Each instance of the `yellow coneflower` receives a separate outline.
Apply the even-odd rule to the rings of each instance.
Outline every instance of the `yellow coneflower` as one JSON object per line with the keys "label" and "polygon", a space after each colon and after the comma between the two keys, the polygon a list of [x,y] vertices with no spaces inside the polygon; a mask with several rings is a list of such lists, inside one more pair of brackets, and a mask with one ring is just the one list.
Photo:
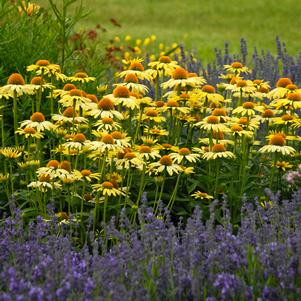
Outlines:
{"label": "yellow coneflower", "polygon": [[62,188],[61,184],[58,183],[54,181],[50,174],[46,173],[41,173],[38,178],[38,181],[34,181],[27,185],[28,189],[29,188],[37,189],[42,192],[46,192],[49,190],[60,189]]}
{"label": "yellow coneflower", "polygon": [[30,161],[20,162],[17,163],[20,168],[23,169],[34,168],[38,168],[40,165],[40,160],[28,160]]}
{"label": "yellow coneflower", "polygon": [[88,120],[84,117],[82,117],[78,116],[78,112],[74,112],[74,109],[71,107],[67,107],[63,112],[62,114],[53,114],[51,117],[51,118],[55,123],[56,121],[56,125],[60,125],[69,124],[69,125],[73,124],[73,121],[76,124],[87,124],[88,122]]}
{"label": "yellow coneflower", "polygon": [[296,93],[288,93],[286,96],[286,98],[283,98],[275,100],[270,103],[271,106],[276,107],[277,111],[279,109],[292,110],[301,109],[301,93],[299,92],[300,93],[294,92]]}
{"label": "yellow coneflower", "polygon": [[301,124],[300,119],[299,119],[297,114],[289,115],[291,114],[283,114],[283,115],[279,117],[275,117],[273,120],[273,124],[278,125],[290,126],[291,128],[295,129],[301,127]]}
{"label": "yellow coneflower", "polygon": [[64,174],[63,174],[58,177],[61,182],[66,185],[70,185],[76,182],[80,181],[80,179],[76,176],[77,175],[73,173],[75,172],[70,172],[72,173]]}
{"label": "yellow coneflower", "polygon": [[50,121],[46,121],[45,118],[44,114],[40,112],[36,112],[31,115],[30,120],[26,120],[22,122],[21,123],[20,127],[23,128],[33,128],[37,130],[39,132],[47,130],[49,131],[53,129],[54,125]]}
{"label": "yellow coneflower", "polygon": [[250,80],[244,80],[242,79],[237,81],[233,84],[226,85],[226,90],[230,90],[231,91],[233,96],[236,97],[240,97],[241,93],[243,97],[249,97],[254,95],[256,91],[256,89],[254,86],[252,81]]}
{"label": "yellow coneflower", "polygon": [[125,82],[112,85],[118,87],[120,86],[124,86],[128,88],[131,92],[138,93],[142,95],[144,95],[149,92],[149,88],[148,87],[144,85],[139,83],[139,81],[137,77],[134,73],[128,73],[124,79],[124,81]]}
{"label": "yellow coneflower", "polygon": [[166,118],[164,116],[160,115],[160,113],[158,109],[149,107],[150,108],[145,108],[144,113],[142,115],[141,120],[146,122],[153,121],[156,123],[160,123],[166,121]]}
{"label": "yellow coneflower", "polygon": [[121,151],[124,148],[121,146],[116,144],[115,141],[115,140],[111,134],[103,134],[100,140],[98,141],[92,141],[88,144],[88,148],[92,151],[99,151],[103,153],[110,152],[110,151],[115,152]]}
{"label": "yellow coneflower", "polygon": [[16,96],[18,97],[24,94],[34,94],[36,89],[31,85],[25,84],[25,81],[22,75],[17,73],[12,73],[9,77],[6,85],[0,88],[0,96],[6,97],[7,98],[11,97],[12,98]]}
{"label": "yellow coneflower", "polygon": [[146,132],[150,133],[149,134],[149,135],[158,136],[156,137],[168,136],[169,132],[166,130],[162,128],[160,128],[156,126],[151,128],[146,127]]}
{"label": "yellow coneflower", "polygon": [[241,126],[245,130],[250,131],[254,131],[259,128],[260,124],[258,118],[240,117],[241,118],[232,117],[231,122],[233,124],[237,124]]}
{"label": "yellow coneflower", "polygon": [[82,150],[82,149],[84,146],[89,144],[90,142],[91,141],[87,140],[85,135],[81,133],[78,133],[74,135],[71,141],[66,142],[61,145],[64,147],[70,149]]}
{"label": "yellow coneflower", "polygon": [[100,192],[103,196],[107,196],[109,197],[114,196],[112,197],[120,196],[124,196],[125,194],[126,193],[119,188],[115,188],[116,186],[117,185],[109,181],[106,181],[100,184],[93,184],[92,187],[93,191],[97,192],[98,193]]}
{"label": "yellow coneflower", "polygon": [[226,149],[225,145],[221,144],[215,144],[214,146],[213,144],[212,150],[204,153],[202,157],[203,159],[208,160],[213,160],[221,158],[230,159],[235,159],[236,156],[231,152],[226,150]]}
{"label": "yellow coneflower", "polygon": [[201,157],[200,154],[194,153],[193,154],[189,148],[183,147],[184,148],[180,148],[177,153],[170,153],[169,155],[175,163],[180,164],[184,162],[186,160],[191,163],[196,163],[200,158]]}
{"label": "yellow coneflower", "polygon": [[154,149],[153,147],[148,145],[143,144],[135,147],[139,153],[142,159],[146,160],[147,161],[154,160],[161,157],[158,149]]}
{"label": "yellow coneflower", "polygon": [[290,162],[282,161],[278,161],[273,163],[272,162],[272,167],[275,167],[280,170],[285,172],[293,167],[292,163],[291,165]]}
{"label": "yellow coneflower", "polygon": [[53,97],[53,98],[57,99],[56,98],[60,97],[60,98],[65,95],[69,93],[69,91],[73,89],[77,89],[75,85],[71,83],[66,83],[63,88],[64,89],[54,89],[52,93]]}
{"label": "yellow coneflower", "polygon": [[274,99],[280,99],[285,98],[288,93],[295,92],[300,93],[301,91],[297,86],[293,84],[292,80],[288,78],[281,78],[277,81],[276,86],[276,88],[272,90],[268,93],[268,98],[273,100]]}
{"label": "yellow coneflower", "polygon": [[165,56],[161,56],[158,61],[154,61],[148,64],[148,65],[151,69],[146,70],[146,74],[147,73],[153,78],[151,79],[156,79],[159,77],[170,76],[175,69],[179,67],[178,63],[176,61],[170,60],[172,59],[168,56],[164,55]]}
{"label": "yellow coneflower", "polygon": [[240,73],[251,73],[251,70],[242,64],[241,62],[236,61],[232,63],[230,64],[232,65],[224,65],[224,69],[229,73],[235,74],[236,75],[240,75]]}
{"label": "yellow coneflower", "polygon": [[118,118],[116,119],[121,120],[123,119],[123,115],[119,111],[115,110],[115,106],[111,98],[107,97],[102,98],[97,104],[97,106],[88,111],[87,110],[87,115],[92,116],[95,118]]}
{"label": "yellow coneflower", "polygon": [[255,115],[256,113],[255,111],[263,112],[264,108],[265,107],[256,104],[256,103],[250,101],[242,103],[244,104],[241,105],[243,106],[239,106],[232,111],[232,114],[236,114],[242,116],[246,116],[251,117]]}
{"label": "yellow coneflower", "polygon": [[37,90],[41,89],[41,91],[43,91],[47,89],[52,90],[56,87],[50,83],[46,83],[43,78],[42,76],[36,76],[32,78],[30,82],[30,86],[31,84],[35,90]]}
{"label": "yellow coneflower", "polygon": [[135,152],[126,152],[123,157],[124,158],[119,159],[115,159],[115,164],[117,169],[119,170],[126,169],[130,169],[130,168],[134,169],[143,170],[145,163],[142,158],[140,154]]}
{"label": "yellow coneflower", "polygon": [[202,90],[198,90],[198,89],[191,92],[190,97],[191,101],[198,100],[202,101],[205,105],[205,106],[211,103],[216,105],[219,106],[223,104],[225,100],[224,101],[224,97],[220,94],[216,93],[216,90],[214,86],[209,85],[205,85],[200,89]]}
{"label": "yellow coneflower", "polygon": [[74,170],[73,173],[78,179],[86,180],[86,181],[90,182],[94,180],[100,180],[101,176],[101,174],[99,173],[94,173],[90,170],[88,169],[84,169],[80,171],[78,170]]}
{"label": "yellow coneflower", "polygon": [[73,89],[69,91],[68,94],[63,95],[61,99],[58,102],[64,107],[74,107],[75,105],[75,110],[79,111],[80,109],[87,110],[88,110],[94,107],[93,105],[95,105],[90,99],[84,96],[86,94],[81,90],[77,89]]}
{"label": "yellow coneflower", "polygon": [[30,71],[34,71],[36,74],[37,75],[41,75],[49,77],[54,77],[58,80],[62,81],[66,81],[67,80],[67,76],[61,73],[61,69],[59,65],[55,64],[51,64],[48,60],[42,59],[40,59],[34,64],[27,67],[27,71],[32,72]]}
{"label": "yellow coneflower", "polygon": [[184,88],[188,86],[189,87],[196,87],[197,85],[201,85],[205,83],[205,79],[199,79],[198,84],[195,79],[196,78],[190,77],[188,77],[188,71],[180,67],[177,67],[172,73],[172,78],[169,80],[161,84],[161,87],[165,90],[169,88]]}
{"label": "yellow coneflower", "polygon": [[269,144],[264,146],[259,149],[259,152],[264,153],[280,153],[283,155],[291,155],[295,153],[296,151],[293,147],[284,145],[286,144],[286,139],[285,135],[281,133],[279,133],[272,135],[269,139]]}
{"label": "yellow coneflower", "polygon": [[124,107],[132,109],[138,109],[140,106],[140,102],[137,98],[132,96],[130,91],[126,86],[122,86],[118,85],[113,91],[113,94],[107,95],[105,96],[111,99],[115,103],[113,104],[120,105],[120,104]]}
{"label": "yellow coneflower", "polygon": [[118,76],[122,78],[127,76],[129,74],[134,74],[136,75],[138,79],[145,80],[151,80],[151,76],[147,73],[145,72],[144,67],[142,64],[143,60],[141,59],[133,59],[128,62],[129,64],[128,70],[127,70],[120,72]]}
{"label": "yellow coneflower", "polygon": [[77,72],[72,76],[67,78],[67,80],[71,80],[69,81],[73,82],[86,83],[95,81],[96,79],[95,77],[91,77],[85,72]]}
{"label": "yellow coneflower", "polygon": [[205,192],[199,191],[199,190],[190,195],[192,196],[192,197],[196,199],[207,200],[209,201],[214,199],[214,197],[210,195]]}
{"label": "yellow coneflower", "polygon": [[10,177],[9,173],[6,174],[0,173],[0,183],[6,182]]}
{"label": "yellow coneflower", "polygon": [[71,165],[69,161],[64,161],[60,163],[59,161],[55,160],[50,160],[45,167],[41,167],[37,169],[36,173],[39,177],[42,174],[49,174],[52,179],[58,178],[62,175],[65,175],[70,173],[71,171]]}
{"label": "yellow coneflower", "polygon": [[121,128],[121,124],[113,120],[113,118],[107,117],[103,117],[103,118],[97,121],[93,124],[93,127],[97,127],[97,131],[106,131],[110,132],[116,130],[120,130]]}
{"label": "yellow coneflower", "polygon": [[160,111],[164,112],[167,111],[171,111],[175,113],[189,114],[188,113],[190,112],[190,108],[188,107],[180,106],[177,100],[172,98],[170,98],[164,106],[160,108]]}
{"label": "yellow coneflower", "polygon": [[208,132],[214,131],[217,132],[227,132],[228,130],[227,126],[226,126],[222,123],[220,123],[221,117],[212,115],[205,118],[201,121],[196,123],[194,126],[205,130]]}
{"label": "yellow coneflower", "polygon": [[157,175],[162,173],[167,172],[169,176],[172,176],[173,174],[177,174],[183,171],[183,170],[180,165],[173,163],[172,158],[168,155],[163,155],[158,162],[156,162],[149,164],[148,169],[148,173]]}
{"label": "yellow coneflower", "polygon": [[243,129],[243,127],[241,125],[237,124],[234,123],[231,127],[230,129],[232,134],[235,136],[240,136],[240,137],[244,136],[248,138],[252,138],[254,136],[254,132],[252,131],[247,130]]}
{"label": "yellow coneflower", "polygon": [[9,159],[16,159],[21,156],[23,152],[23,148],[21,147],[2,147],[4,148],[0,148],[0,154]]}
{"label": "yellow coneflower", "polygon": [[31,127],[27,127],[23,128],[20,128],[16,131],[15,132],[16,134],[24,136],[26,138],[33,137],[31,138],[42,139],[44,137],[43,133],[42,133],[38,131],[35,128]]}

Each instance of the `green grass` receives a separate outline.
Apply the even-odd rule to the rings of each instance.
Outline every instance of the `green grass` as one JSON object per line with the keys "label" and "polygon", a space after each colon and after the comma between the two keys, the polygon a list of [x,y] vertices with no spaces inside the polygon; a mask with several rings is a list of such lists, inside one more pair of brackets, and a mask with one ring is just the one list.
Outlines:
{"label": "green grass", "polygon": [[[91,11],[90,15],[80,23],[80,28],[93,28],[96,24],[100,24],[109,30],[106,35],[113,36],[117,35],[122,36],[129,35],[142,38],[155,34],[159,42],[169,44],[173,42],[182,43],[188,48],[196,49],[200,53],[201,57],[207,60],[214,57],[213,49],[223,47],[225,41],[230,42],[230,50],[234,52],[239,49],[239,42],[241,37],[246,38],[250,52],[255,46],[259,49],[269,50],[275,53],[276,49],[275,42],[275,36],[280,36],[281,40],[286,43],[289,53],[296,54],[300,51],[301,32],[300,28],[301,2],[293,0],[240,0],[162,0],[83,0],[83,4]],[[116,19],[123,26],[120,28],[116,27],[110,22],[110,18]],[[48,1],[40,0],[39,3]]]}

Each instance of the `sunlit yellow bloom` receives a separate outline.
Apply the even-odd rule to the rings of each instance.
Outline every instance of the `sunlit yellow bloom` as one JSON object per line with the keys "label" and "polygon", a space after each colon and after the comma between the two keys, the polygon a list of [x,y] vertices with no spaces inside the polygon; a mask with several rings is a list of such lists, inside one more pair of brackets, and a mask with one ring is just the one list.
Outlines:
{"label": "sunlit yellow bloom", "polygon": [[20,162],[17,163],[20,168],[23,169],[34,168],[38,168],[40,165],[40,160],[28,160],[30,161]]}
{"label": "sunlit yellow bloom", "polygon": [[264,153],[280,153],[283,155],[291,155],[295,153],[296,151],[293,147],[284,145],[286,144],[286,139],[285,135],[281,133],[278,133],[271,136],[270,135],[269,141],[269,145],[266,145],[260,148],[259,151],[259,152]]}
{"label": "sunlit yellow bloom", "polygon": [[151,69],[146,70],[147,73],[150,74],[153,79],[156,79],[157,77],[170,76],[171,76],[172,72],[178,67],[179,67],[177,62],[176,61],[172,61],[170,57],[168,56],[161,56],[158,61],[154,61],[148,64],[148,65]]}
{"label": "sunlit yellow bloom", "polygon": [[36,63],[27,67],[27,71],[32,72],[30,71],[34,71],[36,74],[37,75],[41,75],[49,77],[54,77],[58,80],[62,81],[66,81],[67,77],[67,76],[61,73],[61,69],[59,65],[55,64],[51,64],[48,60],[38,60]]}
{"label": "sunlit yellow bloom", "polygon": [[224,65],[224,69],[229,73],[235,74],[236,75],[240,75],[240,73],[251,73],[251,70],[245,66],[240,62],[236,62],[238,61],[234,62],[230,65]]}
{"label": "sunlit yellow bloom", "polygon": [[45,136],[42,135],[44,134],[40,132],[31,127],[27,127],[25,128],[19,128],[19,129],[15,131],[15,133],[24,136],[26,138],[33,137],[31,138],[41,139]]}
{"label": "sunlit yellow bloom", "polygon": [[95,127],[97,127],[97,131],[105,131],[110,132],[116,130],[120,130],[121,128],[121,124],[113,120],[114,119],[109,117],[105,117],[97,121],[92,125]]}
{"label": "sunlit yellow bloom", "polygon": [[148,129],[147,127],[146,129],[146,133],[147,131],[150,135],[157,136],[167,136],[169,132],[167,130],[156,127],[155,127]]}
{"label": "sunlit yellow bloom", "polygon": [[14,74],[11,74],[9,78],[8,77],[7,85],[0,87],[0,98],[3,97],[7,98],[11,97],[12,98],[16,96],[17,97],[21,96],[24,94],[34,94],[36,89],[32,86],[34,85],[25,84],[25,81],[21,74],[16,73],[12,73]]}
{"label": "sunlit yellow bloom", "polygon": [[174,162],[180,164],[184,162],[186,160],[191,163],[196,163],[200,158],[200,154],[194,153],[193,154],[189,148],[180,148],[177,153],[170,153],[169,155],[173,161]]}
{"label": "sunlit yellow bloom", "polygon": [[276,168],[285,172],[286,171],[292,168],[294,166],[288,162],[284,161],[277,161],[276,163],[272,163],[272,166],[276,167]]}
{"label": "sunlit yellow bloom", "polygon": [[298,92],[293,93],[287,93],[285,98],[277,99],[276,99],[269,104],[277,109],[293,110],[300,109],[301,109],[301,94],[300,92]]}
{"label": "sunlit yellow bloom", "polygon": [[259,128],[260,123],[258,119],[257,118],[241,117],[240,118],[232,117],[231,123],[240,125],[243,129],[249,131],[253,131]]}
{"label": "sunlit yellow bloom", "polygon": [[44,77],[38,76],[36,76],[32,78],[30,83],[35,91],[42,90],[40,91],[45,91],[46,89],[51,90],[52,90],[56,87],[50,83],[46,83],[43,78]]}
{"label": "sunlit yellow bloom", "polygon": [[204,85],[201,90],[198,90],[198,89],[191,92],[190,96],[190,100],[193,102],[198,100],[202,102],[202,103],[206,105],[209,103],[211,103],[219,106],[223,104],[224,102],[224,97],[216,92],[215,88],[213,86],[209,85]]}
{"label": "sunlit yellow bloom", "polygon": [[137,146],[135,147],[139,153],[142,159],[148,161],[152,159],[160,158],[159,150],[147,145],[142,144],[142,145]]}
{"label": "sunlit yellow bloom", "polygon": [[65,184],[69,185],[79,181],[80,180],[74,172],[69,173],[63,174],[58,177],[60,181],[64,184]]}
{"label": "sunlit yellow bloom", "polygon": [[149,121],[153,121],[157,123],[160,123],[165,121],[166,119],[164,116],[160,115],[160,113],[158,109],[154,108],[145,108],[144,113],[142,115],[142,121],[149,122]]}
{"label": "sunlit yellow bloom", "polygon": [[38,180],[39,181],[34,181],[27,185],[27,187],[31,188],[36,189],[42,192],[47,192],[48,190],[61,189],[62,185],[56,182],[52,179],[50,174],[46,173],[43,173],[39,175]]}
{"label": "sunlit yellow bloom", "polygon": [[244,128],[240,125],[238,124],[233,124],[230,129],[232,134],[235,136],[241,136],[239,137],[245,136],[249,138],[252,138],[254,136],[254,132],[252,131],[247,130],[243,129]]}
{"label": "sunlit yellow bloom", "polygon": [[256,91],[256,89],[253,85],[253,82],[250,80],[238,80],[236,83],[232,84],[226,84],[226,90],[227,90],[231,91],[234,97],[240,97],[241,92],[245,98],[247,95],[248,97],[253,95]]}
{"label": "sunlit yellow bloom", "polygon": [[16,159],[21,156],[23,152],[23,148],[21,147],[2,147],[4,148],[0,148],[0,154],[9,159]]}
{"label": "sunlit yellow bloom", "polygon": [[235,159],[235,154],[229,151],[226,151],[225,145],[221,144],[215,144],[212,149],[213,150],[204,153],[202,157],[203,159],[208,160],[213,160],[221,158],[230,159]]}
{"label": "sunlit yellow bloom", "polygon": [[77,133],[72,137],[71,141],[66,142],[61,145],[63,148],[72,149],[81,150],[86,146],[90,144],[90,141],[86,139],[85,135],[81,133]]}
{"label": "sunlit yellow bloom", "polygon": [[214,197],[204,192],[198,191],[197,191],[192,194],[190,195],[196,199],[206,200],[210,200],[209,201],[214,199]]}
{"label": "sunlit yellow bloom", "polygon": [[140,63],[144,60],[140,59],[132,59],[125,63],[129,63],[129,65],[128,70],[127,70],[120,72],[118,76],[122,78],[127,76],[127,75],[132,73],[136,75],[138,79],[145,80],[151,80],[151,79],[150,75],[145,72],[144,69],[143,65]]}
{"label": "sunlit yellow bloom", "polygon": [[166,105],[165,105],[159,109],[163,112],[170,111],[174,113],[178,113],[187,114],[190,112],[190,108],[188,107],[180,106],[177,100],[175,100],[171,98],[167,101]]}
{"label": "sunlit yellow bloom", "polygon": [[278,125],[290,126],[292,128],[297,128],[301,127],[301,124],[300,119],[297,114],[289,115],[291,114],[285,114],[279,117],[275,117],[273,120],[273,124]]}
{"label": "sunlit yellow bloom", "polygon": [[99,173],[94,173],[90,170],[88,169],[84,169],[80,171],[79,170],[75,170],[72,172],[76,178],[77,177],[80,180],[85,180],[89,182],[90,182],[94,180],[100,180],[101,174]]}
{"label": "sunlit yellow bloom", "polygon": [[[63,112],[62,114],[53,114],[51,118],[52,118],[52,120],[56,122],[57,125],[69,124],[69,125],[74,123],[77,124],[87,124],[88,122],[88,120],[84,117],[82,117],[78,116],[78,112],[73,112],[73,108],[71,107],[67,107]],[[73,116],[74,113],[74,118]]]}
{"label": "sunlit yellow bloom", "polygon": [[78,111],[81,109],[86,110],[92,109],[94,104],[95,105],[89,98],[85,97],[83,91],[76,89],[71,89],[68,94],[63,95],[61,99],[58,102],[64,107],[74,107],[75,105],[75,110]]}
{"label": "sunlit yellow bloom", "polygon": [[134,169],[143,170],[145,163],[139,153],[131,152],[126,152],[123,157],[124,158],[118,159],[120,158],[115,159],[115,162],[117,169],[128,169],[132,168]]}
{"label": "sunlit yellow bloom", "polygon": [[[92,190],[98,193],[100,192],[103,196],[110,196],[108,197],[114,196],[112,197],[119,196],[123,196],[126,194],[119,188],[115,188],[116,184],[111,182],[110,181],[106,181],[100,184],[92,184]],[[113,185],[115,184],[115,186]]]}
{"label": "sunlit yellow bloom", "polygon": [[100,85],[99,87],[98,85],[96,89],[98,90],[96,91],[101,93],[104,92],[108,89],[108,85]]}
{"label": "sunlit yellow bloom", "polygon": [[87,73],[85,72],[78,72],[76,73],[72,76],[67,78],[67,80],[71,80],[69,81],[74,82],[86,83],[95,81],[97,79],[94,77],[89,77]]}
{"label": "sunlit yellow bloom", "polygon": [[195,167],[186,167],[182,165],[181,166],[183,173],[183,174],[188,175],[195,173],[194,168]]}
{"label": "sunlit yellow bloom", "polygon": [[10,177],[9,173],[6,174],[0,173],[0,183],[6,182],[9,178]]}
{"label": "sunlit yellow bloom", "polygon": [[[123,147],[122,145],[116,144],[115,140],[111,134],[107,134],[105,133],[101,136],[101,140],[97,141],[92,141],[88,144],[88,148],[93,151],[99,151],[103,153],[109,152],[111,151],[115,152],[122,151]],[[95,134],[95,132],[92,133]]]}
{"label": "sunlit yellow bloom", "polygon": [[268,98],[271,99],[278,99],[285,98],[287,94],[293,92],[300,93],[301,91],[297,86],[293,84],[292,80],[288,78],[280,78],[277,82],[276,84],[276,88],[269,92],[268,94]]}
{"label": "sunlit yellow bloom", "polygon": [[225,124],[221,123],[220,122],[221,117],[212,115],[205,118],[201,121],[195,124],[195,127],[198,127],[209,132],[213,131],[218,132],[225,132],[229,131],[229,130]]}
{"label": "sunlit yellow bloom", "polygon": [[47,121],[46,122],[44,114],[40,112],[36,112],[31,115],[30,120],[26,120],[21,122],[20,127],[23,128],[33,128],[37,130],[39,132],[47,130],[49,131],[53,129],[54,125],[49,121]]}
{"label": "sunlit yellow bloom", "polygon": [[248,116],[250,117],[255,115],[256,113],[255,111],[263,112],[264,111],[264,107],[263,106],[259,106],[256,104],[252,102],[248,101],[243,103],[242,106],[240,106],[236,108],[232,111],[232,114],[237,114],[241,116]]}
{"label": "sunlit yellow bloom", "polygon": [[123,115],[119,111],[115,110],[115,106],[112,99],[111,99],[107,96],[106,96],[98,102],[97,106],[94,107],[90,109],[87,113],[88,116],[92,116],[95,118],[118,118],[116,119],[121,120],[123,119]]}
{"label": "sunlit yellow bloom", "polygon": [[169,80],[161,84],[161,87],[165,90],[169,88],[184,88],[188,86],[189,87],[197,87],[195,86],[201,85],[205,83],[205,79],[199,77],[198,81],[193,77],[188,77],[188,72],[184,69],[180,67],[177,67],[172,73],[172,78]]}
{"label": "sunlit yellow bloom", "polygon": [[148,169],[148,173],[157,175],[160,174],[167,172],[169,176],[172,176],[173,174],[177,174],[183,171],[183,170],[180,165],[173,163],[172,159],[169,155],[165,155],[161,157],[161,159],[157,162],[156,162],[149,164]]}

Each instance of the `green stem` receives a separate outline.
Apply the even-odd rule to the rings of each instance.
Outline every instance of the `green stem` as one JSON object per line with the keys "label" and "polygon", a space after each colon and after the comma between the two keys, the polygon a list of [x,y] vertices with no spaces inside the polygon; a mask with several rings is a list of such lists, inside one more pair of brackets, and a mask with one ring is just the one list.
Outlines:
{"label": "green stem", "polygon": [[171,211],[175,201],[179,185],[181,174],[179,173],[177,177],[177,181],[176,182],[175,187],[172,194],[168,204],[167,206],[167,210],[168,209]]}
{"label": "green stem", "polygon": [[18,119],[17,102],[17,95],[16,91],[14,91],[13,104],[13,113],[14,125],[14,129],[15,145],[17,146],[19,145],[18,141],[18,137],[16,133],[15,133],[18,127]]}

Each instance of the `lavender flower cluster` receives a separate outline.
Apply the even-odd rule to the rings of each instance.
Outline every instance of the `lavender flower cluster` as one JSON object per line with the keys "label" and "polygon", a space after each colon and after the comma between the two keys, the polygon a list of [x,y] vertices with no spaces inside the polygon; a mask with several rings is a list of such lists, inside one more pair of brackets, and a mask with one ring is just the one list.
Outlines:
{"label": "lavender flower cluster", "polygon": [[187,53],[182,49],[181,55],[176,58],[180,65],[186,68],[191,72],[195,72],[199,73],[202,69],[202,74],[211,85],[217,84],[220,80],[219,75],[224,72],[224,64],[230,64],[234,61],[239,61],[252,68],[252,73],[244,78],[259,79],[264,79],[270,83],[273,88],[277,80],[281,77],[288,77],[292,79],[294,83],[301,84],[301,53],[295,56],[290,55],[287,50],[285,43],[282,43],[278,37],[276,39],[276,55],[274,55],[269,51],[258,51],[256,46],[252,52],[249,51],[246,40],[242,38],[240,42],[240,53],[235,54],[231,54],[229,48],[229,44],[226,42],[223,49],[214,49],[215,53],[215,59],[207,65],[203,64],[196,53]]}
{"label": "lavender flower cluster", "polygon": [[[105,230],[107,239],[97,238],[91,234],[85,247],[77,248],[75,242],[80,231],[71,225],[57,226],[56,222],[46,222],[39,218],[28,226],[23,225],[21,217],[7,218],[0,228],[0,300],[6,301],[17,300],[52,300],[186,300],[299,300],[301,293],[301,190],[295,192],[290,201],[282,200],[279,195],[270,195],[272,205],[267,210],[256,204],[245,203],[242,207],[240,227],[232,227],[230,214],[224,205],[212,202],[210,219],[204,223],[201,212],[198,207],[191,218],[184,223],[180,218],[176,226],[170,219],[168,213],[162,209],[159,216],[155,216],[152,210],[144,206],[140,207],[139,226],[131,225],[123,211],[120,218],[112,220]],[[218,224],[216,221],[217,206],[221,206],[222,218]]]}

